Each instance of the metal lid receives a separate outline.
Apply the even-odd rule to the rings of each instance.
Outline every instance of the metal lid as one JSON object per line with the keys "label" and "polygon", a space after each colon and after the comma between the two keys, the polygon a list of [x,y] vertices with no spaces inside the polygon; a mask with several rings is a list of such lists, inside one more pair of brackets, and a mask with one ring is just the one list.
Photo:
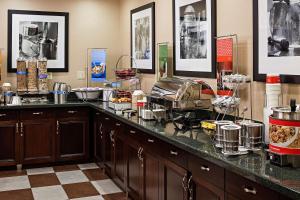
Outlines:
{"label": "metal lid", "polygon": [[274,107],[273,109],[272,107],[273,113],[272,117],[276,119],[287,120],[296,120],[296,121],[300,120],[300,112],[298,107],[295,112],[292,112],[291,107]]}
{"label": "metal lid", "polygon": [[259,123],[248,123],[244,125],[247,127],[262,127],[263,125]]}
{"label": "metal lid", "polygon": [[232,124],[230,125],[225,125],[220,128],[223,130],[240,130],[241,128],[241,126],[236,125]]}
{"label": "metal lid", "polygon": [[233,121],[225,120],[221,120],[223,121],[215,121],[214,123],[217,125],[226,125],[233,124]]}
{"label": "metal lid", "polygon": [[271,109],[276,112],[286,113],[290,113],[291,112],[291,108],[289,107],[275,107],[271,108]]}

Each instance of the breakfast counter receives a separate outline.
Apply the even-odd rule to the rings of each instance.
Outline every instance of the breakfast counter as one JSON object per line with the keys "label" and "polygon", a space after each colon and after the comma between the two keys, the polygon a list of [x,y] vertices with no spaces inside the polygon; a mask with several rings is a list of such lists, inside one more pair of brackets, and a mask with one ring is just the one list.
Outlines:
{"label": "breakfast counter", "polygon": [[13,110],[26,109],[49,108],[83,107],[88,107],[104,113],[119,121],[134,127],[139,130],[151,136],[182,149],[192,155],[208,161],[240,175],[241,176],[273,190],[274,190],[283,195],[293,199],[300,199],[300,169],[284,168],[278,167],[270,164],[266,158],[266,154],[262,151],[252,153],[247,155],[241,156],[227,157],[222,154],[219,149],[215,148],[210,138],[200,130],[194,130],[186,132],[178,132],[172,123],[163,124],[152,121],[144,121],[134,116],[130,118],[116,115],[114,111],[108,108],[107,103],[97,102],[93,103],[83,102],[70,102],[65,104],[43,103],[45,104],[27,104],[20,106],[0,106],[0,110]]}

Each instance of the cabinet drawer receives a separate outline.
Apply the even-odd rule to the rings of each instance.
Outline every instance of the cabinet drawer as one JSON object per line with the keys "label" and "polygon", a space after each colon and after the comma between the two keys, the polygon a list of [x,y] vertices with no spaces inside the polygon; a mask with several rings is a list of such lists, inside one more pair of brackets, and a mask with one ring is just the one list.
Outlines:
{"label": "cabinet drawer", "polygon": [[29,120],[46,119],[53,118],[54,116],[54,111],[41,109],[32,109],[28,110],[25,110],[20,112],[20,120]]}
{"label": "cabinet drawer", "polygon": [[173,162],[181,167],[186,169],[187,167],[187,158],[188,154],[184,151],[172,145],[162,142],[161,144],[161,148],[162,154],[164,158],[169,160]]}
{"label": "cabinet drawer", "polygon": [[57,111],[57,114],[56,114],[58,118],[79,118],[86,117],[90,114],[89,113],[88,109],[84,108],[65,108],[67,109],[62,109]]}
{"label": "cabinet drawer", "polygon": [[126,134],[128,138],[128,139],[133,140],[137,142],[141,142],[143,140],[143,136],[142,132],[141,132],[138,130],[132,127],[127,125],[128,126],[124,126],[124,134]]}
{"label": "cabinet drawer", "polygon": [[195,157],[190,155],[188,163],[188,168],[189,170],[192,174],[194,178],[198,178],[197,179],[206,181],[220,188],[220,189],[224,189],[224,176],[225,172],[224,168],[220,167],[205,160],[198,158]]}
{"label": "cabinet drawer", "polygon": [[18,119],[18,115],[16,111],[1,111],[0,109],[0,121],[17,121]]}
{"label": "cabinet drawer", "polygon": [[279,196],[276,192],[264,187],[264,186],[258,184],[254,182],[240,176],[234,173],[227,171],[226,172],[225,176],[226,186],[226,192],[227,192],[232,195],[239,197],[240,199],[255,200],[263,200],[267,199],[278,200]]}

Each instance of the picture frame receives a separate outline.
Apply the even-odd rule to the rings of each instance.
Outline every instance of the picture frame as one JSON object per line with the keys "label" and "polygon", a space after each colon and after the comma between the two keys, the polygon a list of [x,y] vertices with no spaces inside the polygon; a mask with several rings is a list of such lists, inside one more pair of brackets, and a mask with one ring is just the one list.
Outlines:
{"label": "picture frame", "polygon": [[33,58],[46,57],[48,61],[48,72],[69,72],[69,13],[65,12],[30,11],[28,10],[8,10],[8,47],[7,66],[7,70],[10,74],[16,72],[16,59],[20,57],[27,59]]}
{"label": "picture frame", "polygon": [[150,3],[132,10],[130,14],[131,26],[131,56],[136,62],[131,61],[132,68],[137,68],[140,73],[155,74],[155,15],[155,2]]}
{"label": "picture frame", "polygon": [[156,81],[158,81],[164,78],[165,78],[169,77],[171,72],[170,67],[171,63],[169,61],[169,42],[163,42],[157,44],[157,57],[156,74]]}
{"label": "picture frame", "polygon": [[[300,14],[299,9],[293,9],[294,3],[286,1],[261,0],[253,0],[253,29],[254,33],[253,46],[253,81],[264,82],[266,81],[266,74],[277,74],[281,76],[281,83],[300,83],[300,71],[299,67],[300,57],[300,31],[290,27],[297,26],[299,30],[299,21],[298,18],[291,17],[295,14]],[[281,9],[283,16],[276,15]],[[282,64],[278,66],[280,62]]]}
{"label": "picture frame", "polygon": [[173,40],[174,44],[173,59],[174,75],[177,76],[197,77],[206,78],[216,78],[216,29],[217,25],[216,16],[216,0],[173,0]]}

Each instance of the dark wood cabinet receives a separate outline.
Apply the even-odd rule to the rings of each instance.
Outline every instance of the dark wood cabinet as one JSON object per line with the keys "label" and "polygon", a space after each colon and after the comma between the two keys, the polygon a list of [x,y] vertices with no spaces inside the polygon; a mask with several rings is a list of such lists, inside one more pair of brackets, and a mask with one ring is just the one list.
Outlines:
{"label": "dark wood cabinet", "polygon": [[109,117],[105,115],[104,115],[102,120],[103,126],[102,130],[103,138],[103,148],[104,150],[103,155],[105,171],[110,177],[112,177],[113,165],[113,137],[114,139],[113,123],[114,121]]}
{"label": "dark wood cabinet", "polygon": [[124,125],[118,122],[115,122],[113,132],[112,154],[113,156],[113,171],[112,175],[113,179],[118,186],[122,189],[125,190],[125,175],[126,169],[125,148],[126,148],[125,144],[126,140],[126,136],[124,133]]}
{"label": "dark wood cabinet", "polygon": [[83,160],[87,159],[88,155],[88,146],[87,148],[88,139],[87,135],[88,131],[88,121],[85,119],[71,119],[73,120],[65,119],[64,119],[57,120],[57,157],[58,161],[76,161]]}
{"label": "dark wood cabinet", "polygon": [[201,179],[196,178],[198,177],[192,176],[192,181],[189,182],[189,191],[190,189],[189,195],[191,195],[193,200],[224,200],[225,197],[224,190],[221,189]]}
{"label": "dark wood cabinet", "polygon": [[95,112],[94,115],[94,135],[93,139],[94,145],[94,157],[95,161],[99,163],[104,161],[104,148],[103,131],[103,115],[99,112]]}
{"label": "dark wood cabinet", "polygon": [[19,162],[19,139],[20,137],[19,124],[17,120],[17,115],[14,116],[15,120],[11,119],[7,119],[11,121],[6,121],[7,114],[1,113],[0,114],[0,162],[0,166],[6,166],[17,165]]}
{"label": "dark wood cabinet", "polygon": [[189,156],[188,163],[188,168],[191,173],[191,178],[188,182],[190,193],[189,191],[189,195],[193,197],[193,200],[224,200],[225,196],[224,189],[224,180],[225,172],[223,168],[209,162],[205,160],[191,156]]}
{"label": "dark wood cabinet", "polygon": [[54,119],[44,119],[40,120],[25,120],[20,122],[21,146],[21,164],[33,164],[50,163],[55,161],[55,146],[54,142],[55,138],[55,134]]}
{"label": "dark wood cabinet", "polygon": [[88,159],[89,155],[88,145],[89,143],[89,120],[88,109],[67,109],[56,112],[57,117],[56,126],[56,153],[57,161],[83,161]]}
{"label": "dark wood cabinet", "polygon": [[142,200],[143,196],[143,161],[140,154],[142,150],[142,148],[140,144],[136,141],[128,139],[127,141],[128,141],[126,146],[127,150],[126,152],[127,168],[127,190],[130,197],[134,200]]}
{"label": "dark wood cabinet", "polygon": [[161,164],[160,171],[161,169],[161,174],[163,178],[162,183],[162,190],[161,188],[162,194],[161,199],[166,200],[188,200],[189,194],[188,186],[189,174],[187,170],[183,168],[168,160],[164,160]]}
{"label": "dark wood cabinet", "polygon": [[141,153],[141,157],[143,161],[143,199],[148,200],[158,200],[159,198],[160,184],[159,163],[159,159],[157,155],[153,154],[151,150],[146,148],[147,149],[142,149]]}
{"label": "dark wood cabinet", "polygon": [[[223,168],[206,160],[190,154],[184,150],[159,138],[154,134],[147,134],[137,127],[125,122],[121,122],[107,112],[95,111],[91,117],[90,110],[84,107],[68,108],[43,109],[1,110],[0,114],[0,167],[22,164],[46,164],[65,161],[80,162],[87,161],[91,154],[97,162],[103,163],[106,172],[120,188],[127,192],[130,199],[135,200],[263,200],[267,199],[278,200],[289,200],[289,199],[266,187]],[[89,129],[90,119],[93,124],[93,130]],[[89,142],[93,143],[90,147]]]}
{"label": "dark wood cabinet", "polygon": [[227,196],[226,200],[263,200],[267,199],[278,200],[280,199],[280,195],[274,191],[271,190],[265,187],[240,176],[232,172],[226,171],[225,178],[225,188],[227,195],[225,196]]}
{"label": "dark wood cabinet", "polygon": [[234,197],[229,194],[226,195],[226,200],[241,200],[239,199]]}

